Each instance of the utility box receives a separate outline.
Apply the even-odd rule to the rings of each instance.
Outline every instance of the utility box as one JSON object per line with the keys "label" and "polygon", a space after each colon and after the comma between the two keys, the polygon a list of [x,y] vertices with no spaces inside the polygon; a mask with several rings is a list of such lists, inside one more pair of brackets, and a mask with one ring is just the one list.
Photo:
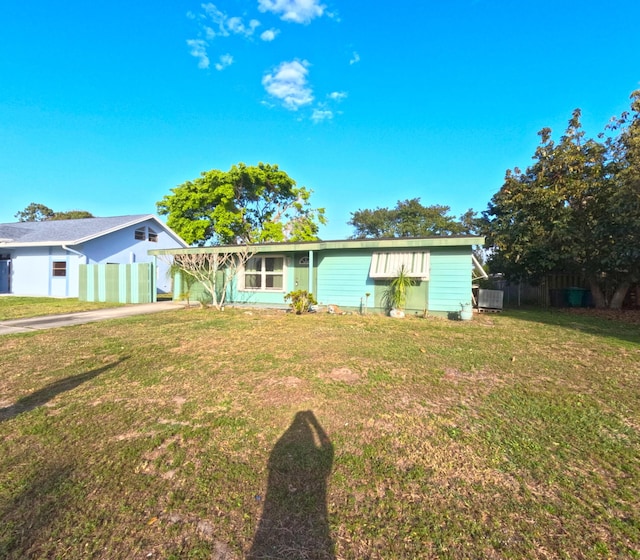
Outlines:
{"label": "utility box", "polygon": [[481,310],[485,309],[488,310],[503,310],[503,298],[504,292],[500,290],[479,289],[478,294],[478,309]]}

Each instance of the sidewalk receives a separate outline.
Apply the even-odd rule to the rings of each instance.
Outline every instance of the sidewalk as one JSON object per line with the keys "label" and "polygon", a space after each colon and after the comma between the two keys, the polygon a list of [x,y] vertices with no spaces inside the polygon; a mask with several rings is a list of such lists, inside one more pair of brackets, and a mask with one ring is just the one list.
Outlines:
{"label": "sidewalk", "polygon": [[103,320],[178,309],[184,307],[184,302],[158,302],[146,304],[138,304],[98,310],[20,319],[0,321],[0,335],[6,334],[21,333],[66,326],[70,326]]}

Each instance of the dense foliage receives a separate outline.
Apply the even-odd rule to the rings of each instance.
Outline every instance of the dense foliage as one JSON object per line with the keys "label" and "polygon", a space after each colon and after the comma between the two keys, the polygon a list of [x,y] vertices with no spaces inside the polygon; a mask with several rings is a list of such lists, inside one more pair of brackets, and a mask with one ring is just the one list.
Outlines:
{"label": "dense foliage", "polygon": [[351,220],[347,223],[355,228],[354,238],[425,237],[439,235],[449,235],[473,233],[475,229],[475,214],[471,209],[458,219],[449,215],[450,207],[441,205],[423,206],[418,198],[407,200],[399,201],[394,208],[378,208],[374,210],[366,209],[351,213]]}
{"label": "dense foliage", "polygon": [[631,112],[626,112],[611,122],[604,133],[596,139],[585,138],[580,119],[581,111],[575,110],[564,134],[556,144],[548,127],[539,132],[541,141],[533,157],[534,163],[523,172],[517,168],[507,171],[503,186],[494,196],[483,216],[487,245],[493,248],[490,260],[493,270],[503,272],[510,279],[539,280],[551,272],[582,273],[588,281],[597,307],[619,308],[630,285],[640,279],[640,90],[632,94]]}
{"label": "dense foliage", "polygon": [[157,204],[158,213],[168,216],[167,224],[188,243],[197,245],[316,240],[320,225],[325,223],[324,209],[312,209],[309,202],[311,191],[303,187],[297,187],[295,181],[275,165],[260,163],[256,166],[250,166],[240,163],[231,167],[229,171],[212,170],[201,173],[200,177],[177,186]]}
{"label": "dense foliage", "polygon": [[89,212],[82,210],[74,210],[63,212],[56,212],[43,204],[35,203],[31,203],[23,210],[15,214],[15,217],[21,222],[49,221],[54,220],[63,220],[76,219],[93,218],[94,216]]}

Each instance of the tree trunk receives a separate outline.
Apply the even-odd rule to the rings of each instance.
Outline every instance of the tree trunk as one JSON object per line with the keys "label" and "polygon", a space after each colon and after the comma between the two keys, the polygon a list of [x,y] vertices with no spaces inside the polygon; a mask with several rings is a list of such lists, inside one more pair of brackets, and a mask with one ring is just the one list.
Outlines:
{"label": "tree trunk", "polygon": [[618,310],[621,309],[623,303],[626,295],[631,285],[631,281],[624,281],[618,286],[611,299],[609,307],[612,309]]}
{"label": "tree trunk", "polygon": [[594,276],[588,276],[589,284],[593,300],[596,308],[603,309],[607,307],[607,304],[605,296],[596,277]]}

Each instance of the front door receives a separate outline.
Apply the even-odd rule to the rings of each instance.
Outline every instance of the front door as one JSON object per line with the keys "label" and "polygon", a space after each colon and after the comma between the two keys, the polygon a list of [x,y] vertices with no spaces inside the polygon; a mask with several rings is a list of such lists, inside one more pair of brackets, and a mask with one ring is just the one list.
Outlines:
{"label": "front door", "polygon": [[309,257],[308,253],[295,253],[294,258],[294,290],[309,290]]}
{"label": "front door", "polygon": [[0,293],[6,294],[10,292],[10,281],[11,263],[11,259],[0,259]]}

